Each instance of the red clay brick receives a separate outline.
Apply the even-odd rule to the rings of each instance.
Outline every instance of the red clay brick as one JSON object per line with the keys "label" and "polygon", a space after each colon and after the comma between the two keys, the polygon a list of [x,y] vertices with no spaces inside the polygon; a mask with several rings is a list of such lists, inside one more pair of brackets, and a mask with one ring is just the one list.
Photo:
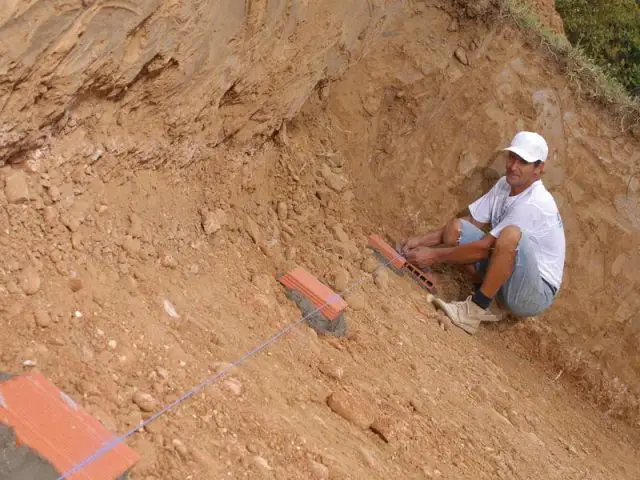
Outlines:
{"label": "red clay brick", "polygon": [[390,264],[399,269],[405,269],[411,273],[414,278],[432,293],[436,294],[435,277],[432,273],[424,272],[420,269],[409,263],[388,244],[377,235],[374,234],[369,236],[369,243],[385,258],[390,262]]}
{"label": "red clay brick", "polygon": [[332,290],[317,279],[303,268],[297,267],[287,274],[281,276],[278,280],[284,285],[288,287],[299,291],[302,295],[306,296],[321,313],[327,318],[334,321],[347,306],[346,302]]}
{"label": "red clay brick", "polygon": [[406,264],[406,260],[399,254],[395,250],[395,249],[388,244],[377,235],[373,234],[369,236],[369,243],[384,257],[395,267],[400,269]]}
{"label": "red clay brick", "polygon": [[[10,379],[0,384],[0,422],[10,425],[14,429],[18,443],[28,446],[48,461],[60,474],[64,474],[116,438],[112,433],[48,381],[42,374],[35,372]],[[68,478],[72,480],[113,480],[128,471],[139,459],[139,455],[123,443],[119,444]]]}

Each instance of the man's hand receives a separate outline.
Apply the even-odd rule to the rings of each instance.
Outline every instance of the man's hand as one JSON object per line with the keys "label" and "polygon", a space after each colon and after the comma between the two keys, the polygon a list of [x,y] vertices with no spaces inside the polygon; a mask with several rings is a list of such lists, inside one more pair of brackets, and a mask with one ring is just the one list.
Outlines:
{"label": "man's hand", "polygon": [[417,248],[421,246],[423,241],[424,237],[420,236],[413,236],[415,237],[410,237],[401,241],[399,245],[400,249],[400,253],[404,256],[405,255],[412,250]]}
{"label": "man's hand", "polygon": [[405,255],[405,259],[410,263],[420,268],[429,267],[437,261],[438,255],[437,249],[432,248],[428,247],[418,247],[408,251]]}

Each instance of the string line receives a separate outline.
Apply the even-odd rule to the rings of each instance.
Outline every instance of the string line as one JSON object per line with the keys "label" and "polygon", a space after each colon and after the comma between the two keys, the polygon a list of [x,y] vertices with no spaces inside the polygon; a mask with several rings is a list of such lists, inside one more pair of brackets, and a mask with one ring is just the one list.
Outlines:
{"label": "string line", "polygon": [[[271,337],[247,352],[241,357],[217,373],[205,379],[199,384],[186,392],[180,397],[163,408],[151,416],[146,420],[119,437],[113,439],[95,452],[77,464],[62,475],[56,480],[66,480],[70,476],[76,473],[98,459],[155,420],[173,409],[217,380],[224,374],[233,368],[241,364],[273,343],[304,321],[308,319],[339,298],[340,295],[344,295],[362,284],[368,277],[364,275],[356,282],[347,288],[342,292],[331,297],[322,305],[288,326],[278,332]],[[391,263],[390,259],[376,267],[374,271],[387,266]]]}

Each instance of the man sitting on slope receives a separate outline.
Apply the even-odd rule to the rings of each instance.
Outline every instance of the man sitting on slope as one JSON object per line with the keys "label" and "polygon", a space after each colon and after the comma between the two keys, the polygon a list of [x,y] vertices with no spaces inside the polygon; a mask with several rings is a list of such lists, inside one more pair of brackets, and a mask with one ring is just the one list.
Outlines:
{"label": "man sitting on slope", "polygon": [[[540,180],[548,154],[547,142],[538,133],[518,132],[507,149],[506,175],[498,180],[491,190],[469,206],[470,216],[450,220],[444,227],[421,236],[405,239],[400,246],[400,253],[411,263],[422,268],[441,263],[465,265],[473,277],[475,292],[464,301],[445,302],[440,299],[433,300],[449,317],[454,324],[470,334],[474,333],[482,321],[496,321],[502,319],[487,310],[495,296],[513,314],[520,317],[537,315],[549,308],[554,300],[562,280],[565,256],[565,237],[563,225],[555,200]],[[482,231],[490,225],[489,234]]]}

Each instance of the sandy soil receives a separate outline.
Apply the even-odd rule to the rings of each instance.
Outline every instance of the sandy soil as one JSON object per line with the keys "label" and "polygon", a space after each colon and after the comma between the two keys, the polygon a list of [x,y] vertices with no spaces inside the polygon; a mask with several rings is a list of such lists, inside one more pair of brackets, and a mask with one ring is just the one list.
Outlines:
{"label": "sandy soil", "polygon": [[[300,264],[331,285],[348,280],[347,338],[321,337],[303,323],[127,441],[143,456],[131,479],[296,478],[407,478],[638,479],[640,346],[637,189],[640,146],[598,107],[576,97],[551,56],[497,17],[489,2],[300,1],[262,2],[183,1],[147,2],[13,1],[0,16],[0,154],[4,155],[0,252],[2,256],[0,372],[38,368],[116,433],[123,433],[300,318],[273,276]],[[520,128],[540,129],[553,147],[545,182],[559,201],[569,240],[566,277],[556,305],[541,317],[483,329],[473,338],[445,324],[412,281],[387,272],[371,276],[366,236],[375,232],[395,239],[436,225],[455,214],[500,175],[501,160],[491,155]],[[444,297],[463,297],[470,286],[455,271],[440,271]],[[132,401],[137,391],[151,394],[154,408],[141,408]]]}

